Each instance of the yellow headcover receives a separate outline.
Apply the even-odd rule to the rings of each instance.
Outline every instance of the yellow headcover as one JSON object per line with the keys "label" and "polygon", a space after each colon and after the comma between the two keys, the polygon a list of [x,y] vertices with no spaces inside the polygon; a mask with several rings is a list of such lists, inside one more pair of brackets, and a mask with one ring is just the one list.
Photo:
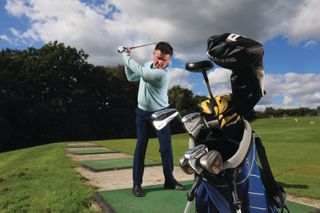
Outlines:
{"label": "yellow headcover", "polygon": [[202,111],[203,112],[210,115],[212,114],[217,115],[220,126],[221,129],[225,126],[229,126],[236,123],[239,119],[240,121],[240,116],[236,113],[234,109],[231,105],[230,103],[231,99],[231,95],[225,95],[223,96],[217,96],[212,100],[206,100],[200,103],[200,106],[199,106]]}

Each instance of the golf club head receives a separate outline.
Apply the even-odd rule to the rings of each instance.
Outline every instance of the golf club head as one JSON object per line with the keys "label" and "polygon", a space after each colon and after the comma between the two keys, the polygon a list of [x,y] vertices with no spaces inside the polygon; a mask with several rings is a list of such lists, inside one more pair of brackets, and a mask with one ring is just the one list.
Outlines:
{"label": "golf club head", "polygon": [[192,169],[196,171],[198,174],[201,173],[201,170],[199,161],[202,156],[208,152],[208,149],[206,145],[200,144],[187,151],[184,156],[188,161],[188,163]]}
{"label": "golf club head", "polygon": [[189,134],[193,134],[192,133],[198,125],[202,122],[202,118],[201,113],[195,112],[196,113],[191,113],[187,115],[183,116],[181,120],[184,125],[185,128]]}
{"label": "golf club head", "polygon": [[179,113],[176,109],[172,108],[167,108],[169,109],[166,109],[153,113],[151,117],[152,123],[154,127],[158,130],[160,130],[166,126],[169,123],[177,116],[179,115]]}
{"label": "golf club head", "polygon": [[179,161],[180,166],[183,171],[187,174],[193,174],[196,172],[189,166],[188,162],[188,158],[187,160],[184,156],[180,158]]}
{"label": "golf club head", "polygon": [[199,61],[187,62],[185,66],[185,68],[187,71],[194,72],[205,72],[213,68],[214,66],[214,65],[211,61],[207,60],[202,60],[204,61]]}
{"label": "golf club head", "polygon": [[211,150],[200,158],[200,163],[201,167],[210,172],[211,173],[215,174],[219,174],[223,168],[223,161],[221,155],[218,151],[215,150]]}

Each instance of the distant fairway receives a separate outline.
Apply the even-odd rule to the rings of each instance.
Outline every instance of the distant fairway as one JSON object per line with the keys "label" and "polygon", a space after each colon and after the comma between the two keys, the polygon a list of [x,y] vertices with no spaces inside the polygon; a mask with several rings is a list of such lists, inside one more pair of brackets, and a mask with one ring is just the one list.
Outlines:
{"label": "distant fairway", "polygon": [[319,199],[320,197],[320,120],[320,116],[315,117],[289,117],[285,119],[281,118],[263,119],[255,121],[252,125],[262,138],[269,156],[269,160],[274,174],[278,181],[282,182],[287,191],[292,194],[303,196],[307,196]]}
{"label": "distant fairway", "polygon": [[[266,149],[273,172],[277,180],[283,184],[288,193],[300,196],[305,196],[320,199],[320,123],[320,116],[316,117],[289,117],[285,119],[281,118],[259,119],[252,123],[253,128],[261,137]],[[103,145],[113,150],[124,152],[132,155],[135,147],[135,139],[121,139],[119,140],[98,141],[97,144]],[[185,152],[188,149],[187,134],[179,134],[172,137],[175,163],[178,166],[178,160]],[[160,162],[159,147],[157,139],[151,139],[148,146],[146,158]]]}

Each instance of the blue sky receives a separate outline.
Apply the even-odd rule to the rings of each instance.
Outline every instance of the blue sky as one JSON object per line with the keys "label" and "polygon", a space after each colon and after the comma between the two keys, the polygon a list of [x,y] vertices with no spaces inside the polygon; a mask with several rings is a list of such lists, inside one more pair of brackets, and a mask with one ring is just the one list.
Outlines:
{"label": "blue sky", "polygon": [[[171,86],[177,84],[192,90],[194,94],[208,95],[201,75],[185,72],[184,67],[185,61],[206,59],[206,42],[211,35],[229,32],[240,34],[254,39],[264,44],[265,52],[264,60],[265,72],[265,86],[267,93],[258,104],[257,109],[263,109],[269,106],[287,108],[320,106],[320,56],[320,17],[317,13],[320,9],[320,0],[284,0],[280,1],[244,0],[232,1],[208,0],[204,1],[186,0],[168,1],[142,0],[138,1],[112,0],[58,0],[54,1],[34,0],[5,0],[0,2],[0,48],[24,49],[30,46],[37,48],[50,41],[57,40],[66,44],[83,50],[90,55],[89,62],[98,65],[115,66],[121,63],[121,59],[115,50],[121,45],[135,45],[163,40],[171,43],[175,51],[174,57],[171,64],[172,74]],[[214,94],[218,95],[230,92],[229,70],[216,67],[208,73]],[[152,47],[136,49],[133,55],[137,61],[142,63],[151,59]]]}

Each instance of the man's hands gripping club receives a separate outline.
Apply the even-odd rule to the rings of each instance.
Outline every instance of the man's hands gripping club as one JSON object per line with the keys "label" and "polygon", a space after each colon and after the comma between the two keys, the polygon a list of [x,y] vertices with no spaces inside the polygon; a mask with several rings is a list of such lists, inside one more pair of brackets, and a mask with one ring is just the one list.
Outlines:
{"label": "man's hands gripping club", "polygon": [[148,46],[157,44],[154,42],[152,43],[144,44],[136,46],[127,47],[123,46],[119,46],[118,48],[118,52],[121,53],[125,52],[125,51],[129,53],[130,53],[131,50],[134,49]]}
{"label": "man's hands gripping club", "polygon": [[120,46],[119,46],[117,50],[119,52],[117,53],[123,54],[121,53],[126,52],[130,53],[130,47]]}

